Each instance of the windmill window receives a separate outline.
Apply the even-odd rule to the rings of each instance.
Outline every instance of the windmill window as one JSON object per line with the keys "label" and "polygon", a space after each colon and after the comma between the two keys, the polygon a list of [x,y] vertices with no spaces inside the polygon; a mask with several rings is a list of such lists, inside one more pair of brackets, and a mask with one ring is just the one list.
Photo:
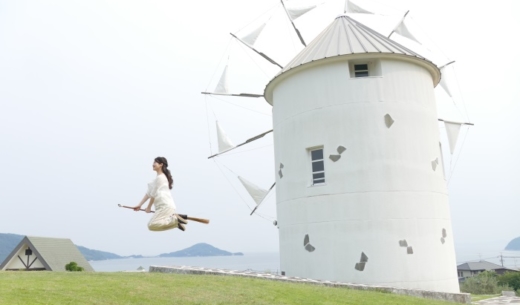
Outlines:
{"label": "windmill window", "polygon": [[312,181],[312,185],[320,184],[325,183],[324,159],[324,157],[323,148],[318,148],[320,149],[314,149],[310,151],[311,159]]}
{"label": "windmill window", "polygon": [[355,77],[368,77],[369,75],[369,73],[368,64],[356,64],[355,63],[354,68]]}

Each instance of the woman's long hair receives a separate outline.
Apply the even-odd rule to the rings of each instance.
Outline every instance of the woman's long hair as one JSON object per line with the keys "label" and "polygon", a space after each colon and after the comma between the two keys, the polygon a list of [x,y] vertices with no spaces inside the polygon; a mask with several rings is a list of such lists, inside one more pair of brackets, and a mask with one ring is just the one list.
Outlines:
{"label": "woman's long hair", "polygon": [[173,185],[173,179],[170,172],[168,168],[168,163],[166,158],[164,157],[156,157],[154,161],[158,163],[163,165],[162,168],[163,173],[165,174],[168,180],[169,184],[169,189],[172,189]]}

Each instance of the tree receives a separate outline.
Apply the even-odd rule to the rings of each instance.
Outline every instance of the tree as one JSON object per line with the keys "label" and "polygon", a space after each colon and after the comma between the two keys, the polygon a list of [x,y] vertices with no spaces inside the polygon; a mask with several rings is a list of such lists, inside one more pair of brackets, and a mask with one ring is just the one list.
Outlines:
{"label": "tree", "polygon": [[78,266],[76,262],[71,262],[65,265],[65,269],[68,271],[84,271],[84,268],[79,266]]}
{"label": "tree", "polygon": [[475,294],[496,294],[500,293],[505,290],[512,290],[506,285],[498,283],[498,278],[497,274],[493,271],[484,271],[473,277],[468,278],[462,283],[461,287],[461,291],[463,292]]}
{"label": "tree", "polygon": [[498,283],[502,285],[506,285],[512,288],[517,291],[520,291],[520,272],[506,272],[506,273],[498,277]]}

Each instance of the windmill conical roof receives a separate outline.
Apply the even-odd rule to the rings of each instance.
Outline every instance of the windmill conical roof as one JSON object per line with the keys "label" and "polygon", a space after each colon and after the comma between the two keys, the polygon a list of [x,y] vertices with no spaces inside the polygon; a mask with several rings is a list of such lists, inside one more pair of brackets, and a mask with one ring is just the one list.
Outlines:
{"label": "windmill conical roof", "polygon": [[430,70],[436,70],[436,72],[432,71],[435,87],[440,80],[440,72],[437,66],[427,59],[415,52],[368,27],[346,15],[340,15],[296,56],[270,81],[266,88],[277,78],[283,74],[291,70],[310,63],[338,56],[367,54],[374,55],[391,55],[412,58],[420,61],[430,67]]}
{"label": "windmill conical roof", "polygon": [[310,62],[326,58],[343,55],[355,54],[378,53],[400,54],[415,57],[425,60],[427,59],[409,49],[388,38],[366,26],[345,15],[340,15],[304,49],[290,62],[283,68],[282,73],[297,66]]}

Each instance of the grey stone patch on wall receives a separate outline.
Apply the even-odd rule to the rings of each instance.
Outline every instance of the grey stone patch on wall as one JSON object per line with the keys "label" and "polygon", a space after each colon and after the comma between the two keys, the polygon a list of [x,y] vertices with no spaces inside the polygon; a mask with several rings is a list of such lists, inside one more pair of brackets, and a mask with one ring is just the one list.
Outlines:
{"label": "grey stone patch on wall", "polygon": [[364,271],[364,270],[366,263],[356,263],[355,265],[355,269],[359,271]]}
{"label": "grey stone patch on wall", "polygon": [[413,249],[410,245],[408,248],[407,246],[407,254],[413,254]]}
{"label": "grey stone patch on wall", "polygon": [[387,113],[384,117],[385,124],[387,128],[389,128],[393,125],[394,121],[392,117],[388,114]]}
{"label": "grey stone patch on wall", "polygon": [[149,266],[149,272],[182,274],[205,275],[216,275],[254,278],[264,280],[271,280],[275,281],[317,285],[323,286],[358,290],[383,292],[400,295],[404,295],[428,299],[440,300],[465,304],[471,304],[471,298],[470,294],[464,293],[454,293],[438,292],[423,290],[398,288],[387,286],[367,285],[361,284],[345,283],[333,281],[319,280],[304,278],[286,276],[284,271],[281,275],[251,271],[243,271],[220,269],[214,269],[198,267],[182,266]]}
{"label": "grey stone patch on wall", "polygon": [[315,246],[314,248],[311,244],[307,244],[305,247],[305,249],[309,252],[313,252],[315,250]]}
{"label": "grey stone patch on wall", "polygon": [[334,162],[338,161],[341,157],[341,155],[330,155],[329,158]]}
{"label": "grey stone patch on wall", "polygon": [[447,239],[447,233],[445,228],[443,228],[442,231],[441,243],[444,244],[445,242],[446,237]]}
{"label": "grey stone patch on wall", "polygon": [[284,167],[284,166],[281,162],[280,164],[278,173],[281,180],[282,177],[283,179],[283,175],[282,170]]}
{"label": "grey stone patch on wall", "polygon": [[437,158],[431,162],[432,167],[433,171],[435,171],[439,162],[438,163],[438,158]]}
{"label": "grey stone patch on wall", "polygon": [[363,252],[361,253],[360,262],[356,263],[355,265],[355,269],[359,271],[364,271],[365,266],[368,261],[368,259],[367,255]]}
{"label": "grey stone patch on wall", "polygon": [[363,252],[362,251],[360,261],[361,263],[365,263],[368,262],[368,258],[367,255]]}
{"label": "grey stone patch on wall", "polygon": [[315,246],[314,248],[310,243],[310,239],[308,234],[306,234],[304,238],[304,246],[305,250],[307,250],[309,252],[313,252],[315,250]]}
{"label": "grey stone patch on wall", "polygon": [[337,151],[340,155],[341,154],[345,151],[346,151],[346,148],[342,146],[338,146]]}
{"label": "grey stone patch on wall", "polygon": [[400,240],[399,243],[400,247],[407,247],[408,245],[406,240]]}

